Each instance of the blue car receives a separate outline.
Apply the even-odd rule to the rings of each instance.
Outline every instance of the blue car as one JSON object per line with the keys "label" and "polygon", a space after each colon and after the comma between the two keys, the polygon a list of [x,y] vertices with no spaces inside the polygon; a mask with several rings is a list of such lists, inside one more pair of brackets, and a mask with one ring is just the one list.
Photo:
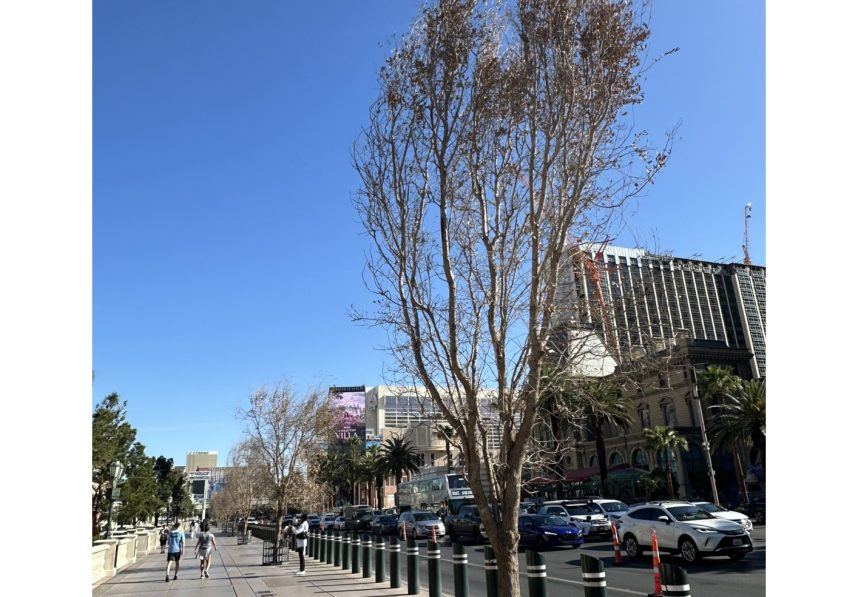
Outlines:
{"label": "blue car", "polygon": [[518,527],[520,538],[520,545],[525,546],[534,546],[537,550],[552,547],[558,547],[569,546],[575,548],[579,547],[584,543],[582,531],[573,523],[569,523],[559,517],[546,515],[521,515],[518,521]]}

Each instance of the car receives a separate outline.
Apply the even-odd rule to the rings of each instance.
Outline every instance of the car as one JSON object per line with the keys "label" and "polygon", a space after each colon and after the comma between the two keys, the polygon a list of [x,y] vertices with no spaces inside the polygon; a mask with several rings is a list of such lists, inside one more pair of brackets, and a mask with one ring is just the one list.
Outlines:
{"label": "car", "polygon": [[398,528],[398,517],[394,515],[384,514],[373,517],[370,526],[371,533],[375,535],[396,535]]}
{"label": "car", "polygon": [[294,515],[285,515],[283,519],[283,524],[284,526],[291,525],[294,519]]}
{"label": "car", "polygon": [[459,509],[458,514],[447,516],[446,528],[452,542],[457,542],[461,539],[477,541],[483,540],[487,538],[484,530],[479,511],[476,505],[464,505]]}
{"label": "car", "polygon": [[630,559],[639,559],[643,553],[643,546],[651,546],[651,531],[656,531],[660,551],[677,554],[687,563],[694,563],[705,557],[726,556],[735,561],[743,559],[753,548],[749,532],[738,523],[716,517],[687,501],[671,500],[670,501],[650,502],[629,509],[620,519],[620,539]]}
{"label": "car", "polygon": [[580,547],[584,541],[582,532],[575,523],[570,523],[562,518],[554,516],[536,514],[538,515],[525,515],[519,516],[518,527],[520,538],[520,544],[524,546],[532,546],[539,550],[551,547],[557,547],[570,546],[574,548]]}
{"label": "car", "polygon": [[337,516],[333,522],[333,530],[338,531],[345,530],[345,520],[343,516]]}
{"label": "car", "polygon": [[526,510],[530,514],[534,514],[538,512],[539,508],[536,502],[530,501],[520,501],[520,507]]}
{"label": "car", "polygon": [[745,514],[738,512],[729,510],[711,502],[701,501],[690,502],[694,505],[718,518],[729,520],[739,523],[745,530],[749,531],[753,530],[753,524],[750,518]]}
{"label": "car", "polygon": [[321,525],[321,518],[317,515],[309,515],[307,520],[308,524],[310,530],[320,530],[321,528],[320,523]]}
{"label": "car", "polygon": [[334,513],[327,513],[322,516],[321,520],[320,525],[323,530],[333,530],[334,526],[334,522],[338,516]]}
{"label": "car", "polygon": [[630,508],[626,503],[618,500],[598,498],[592,500],[591,503],[597,506],[606,517],[610,520],[618,521],[623,514]]}
{"label": "car", "polygon": [[247,524],[257,524],[258,522],[256,518],[252,516],[249,516],[247,520]]}
{"label": "car", "polygon": [[442,538],[446,533],[446,527],[437,514],[429,511],[418,511],[403,512],[400,516],[398,522],[398,529],[404,529],[404,534],[415,539],[422,538],[430,538],[434,529],[436,538]]}
{"label": "car", "polygon": [[374,517],[372,506],[359,504],[355,505],[347,506],[344,511],[345,524],[344,529],[349,532],[362,531],[369,531],[371,523]]}
{"label": "car", "polygon": [[558,516],[570,523],[575,523],[581,530],[585,537],[600,537],[604,539],[612,538],[613,532],[608,518],[599,507],[591,503],[569,500],[549,501],[539,510],[538,514]]}

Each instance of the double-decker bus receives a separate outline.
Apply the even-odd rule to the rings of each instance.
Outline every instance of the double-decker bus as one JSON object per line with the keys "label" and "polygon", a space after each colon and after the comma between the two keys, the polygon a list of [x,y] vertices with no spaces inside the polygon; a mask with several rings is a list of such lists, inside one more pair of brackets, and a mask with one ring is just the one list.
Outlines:
{"label": "double-decker bus", "polygon": [[449,514],[456,514],[461,506],[474,503],[473,494],[465,476],[460,474],[443,472],[427,472],[412,479],[398,484],[395,500],[400,512],[412,509],[429,509],[435,511],[441,510]]}

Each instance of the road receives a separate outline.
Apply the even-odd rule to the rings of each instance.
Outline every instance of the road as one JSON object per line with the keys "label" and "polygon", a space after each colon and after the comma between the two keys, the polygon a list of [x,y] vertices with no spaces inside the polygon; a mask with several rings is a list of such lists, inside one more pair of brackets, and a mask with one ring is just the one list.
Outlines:
{"label": "road", "polygon": [[[584,596],[579,557],[580,552],[601,558],[605,564],[609,595],[648,595],[653,589],[651,558],[633,563],[628,562],[622,567],[612,567],[613,548],[610,542],[585,543],[580,549],[556,549],[542,552],[548,568],[549,596]],[[692,593],[695,597],[759,597],[765,595],[765,527],[754,529],[751,534],[755,549],[742,562],[733,562],[725,557],[706,559],[697,564],[684,566],[689,574]],[[483,549],[481,545],[468,545],[468,567],[470,594],[476,596],[486,595]],[[453,595],[452,549],[449,540],[443,539],[441,548],[443,593]],[[522,595],[527,595],[527,580],[525,574],[525,556],[523,552],[519,555]],[[420,557],[420,579],[422,585],[428,586],[427,559]],[[401,571],[402,587],[407,582],[404,543],[401,554]],[[662,556],[664,562],[683,565],[681,559],[671,556]],[[426,541],[418,541],[421,557],[426,555]]]}

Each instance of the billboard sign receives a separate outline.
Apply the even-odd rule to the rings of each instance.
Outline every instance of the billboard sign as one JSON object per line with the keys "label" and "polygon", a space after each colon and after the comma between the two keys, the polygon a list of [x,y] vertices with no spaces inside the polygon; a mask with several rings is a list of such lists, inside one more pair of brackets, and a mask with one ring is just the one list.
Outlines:
{"label": "billboard sign", "polygon": [[375,434],[367,432],[366,435],[365,446],[367,449],[374,446],[377,447],[381,447],[383,438],[381,434]]}
{"label": "billboard sign", "polygon": [[329,395],[332,399],[334,407],[337,409],[339,417],[336,434],[337,438],[342,441],[347,441],[355,437],[364,442],[366,430],[365,403],[365,386],[351,386],[347,387],[329,387]]}

